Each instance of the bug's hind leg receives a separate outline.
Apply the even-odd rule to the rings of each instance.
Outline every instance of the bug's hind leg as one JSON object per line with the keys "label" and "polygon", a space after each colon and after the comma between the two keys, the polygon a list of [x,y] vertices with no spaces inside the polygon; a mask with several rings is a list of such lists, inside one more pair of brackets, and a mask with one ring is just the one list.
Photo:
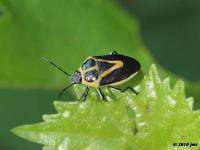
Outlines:
{"label": "bug's hind leg", "polygon": [[102,92],[100,88],[97,88],[97,91],[99,95],[102,100],[107,101],[105,98],[105,96]]}
{"label": "bug's hind leg", "polygon": [[134,94],[138,95],[139,94],[136,90],[131,87],[127,87],[123,89],[121,89],[114,87],[110,86],[110,88],[112,88],[121,92],[126,92],[127,90],[131,90]]}
{"label": "bug's hind leg", "polygon": [[130,90],[137,95],[139,94],[134,88],[130,87],[126,87],[126,88],[121,90],[121,92],[126,92],[124,91]]}
{"label": "bug's hind leg", "polygon": [[80,99],[84,101],[86,100],[89,90],[89,89],[88,85],[85,90]]}

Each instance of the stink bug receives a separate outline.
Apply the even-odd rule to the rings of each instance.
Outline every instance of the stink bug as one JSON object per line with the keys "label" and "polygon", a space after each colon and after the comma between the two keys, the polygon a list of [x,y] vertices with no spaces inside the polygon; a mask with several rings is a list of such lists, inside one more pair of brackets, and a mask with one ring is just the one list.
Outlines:
{"label": "stink bug", "polygon": [[64,73],[70,78],[71,84],[65,88],[60,92],[59,97],[70,87],[74,84],[82,84],[86,85],[86,88],[84,92],[81,97],[82,100],[86,100],[90,87],[96,88],[97,91],[101,98],[101,99],[106,101],[105,97],[101,90],[102,87],[106,87],[113,88],[122,92],[123,92],[129,89],[136,94],[138,93],[131,87],[127,87],[124,89],[120,89],[115,87],[115,86],[120,85],[126,82],[135,76],[139,71],[141,66],[139,62],[135,59],[124,55],[118,54],[114,51],[108,55],[98,56],[89,56],[80,67],[79,70],[76,71],[72,74],[71,75],[66,72],[54,63],[51,61],[45,58],[44,59],[55,67],[57,68]]}

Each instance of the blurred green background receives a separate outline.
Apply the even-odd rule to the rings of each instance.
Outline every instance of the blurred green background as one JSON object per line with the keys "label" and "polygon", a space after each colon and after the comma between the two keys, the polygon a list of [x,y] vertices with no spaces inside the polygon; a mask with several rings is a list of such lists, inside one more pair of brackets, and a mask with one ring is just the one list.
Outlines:
{"label": "blurred green background", "polygon": [[[90,55],[97,55],[108,54],[111,50],[115,49],[120,53],[135,57],[141,61],[143,71],[147,72],[152,63],[159,64],[161,75],[165,77],[169,75],[173,84],[176,79],[181,78],[186,81],[186,86],[187,96],[194,96],[195,100],[195,109],[199,108],[200,104],[200,69],[199,52],[200,46],[200,1],[196,0],[191,1],[185,0],[170,0],[166,1],[152,0],[82,0],[78,1],[72,0],[45,0],[41,1],[37,0],[0,0],[0,102],[0,150],[38,150],[42,147],[19,138],[11,133],[10,129],[18,125],[37,122],[41,121],[42,114],[51,113],[55,113],[52,103],[56,98],[60,90],[69,83],[68,78],[48,64],[40,59],[43,55],[54,61],[70,73],[77,69],[84,59]],[[68,92],[63,98],[63,100],[75,100],[74,96]]]}

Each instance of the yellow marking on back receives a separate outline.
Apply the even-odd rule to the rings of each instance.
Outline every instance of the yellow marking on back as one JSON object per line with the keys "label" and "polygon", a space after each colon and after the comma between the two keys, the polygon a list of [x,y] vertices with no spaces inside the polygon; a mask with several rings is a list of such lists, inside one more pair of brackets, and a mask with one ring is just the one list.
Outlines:
{"label": "yellow marking on back", "polygon": [[[111,61],[107,62],[109,61],[103,61],[106,62],[111,63],[115,65],[105,71],[100,75],[102,78],[104,77],[113,71],[119,68],[123,67],[123,62],[121,61]],[[98,59],[98,61],[99,61],[99,60]]]}
{"label": "yellow marking on back", "polygon": [[[82,64],[79,69],[80,72],[82,76],[82,84],[84,84],[88,86],[95,87],[93,88],[98,88],[99,87],[100,79],[99,77],[96,81],[92,82],[89,82],[85,80],[84,74],[89,71],[96,70],[99,72],[98,67],[96,65],[92,67],[85,70],[82,69]],[[96,59],[91,56],[90,56],[84,61],[85,63],[88,59],[92,59],[96,61],[98,59]]]}
{"label": "yellow marking on back", "polygon": [[109,63],[114,64],[113,66],[105,71],[101,74],[100,73],[97,80],[93,82],[89,82],[85,80],[84,75],[86,72],[94,70],[97,70],[99,74],[99,69],[97,65],[94,66],[85,70],[82,69],[82,64],[81,67],[80,66],[79,70],[82,76],[82,84],[84,84],[88,86],[95,87],[93,88],[98,88],[101,80],[102,80],[102,78],[106,76],[113,71],[119,68],[123,67],[123,62],[121,60],[117,60],[113,61],[101,59],[97,59],[91,56],[90,56],[84,61],[85,63],[88,59],[92,59],[96,61],[108,62]]}

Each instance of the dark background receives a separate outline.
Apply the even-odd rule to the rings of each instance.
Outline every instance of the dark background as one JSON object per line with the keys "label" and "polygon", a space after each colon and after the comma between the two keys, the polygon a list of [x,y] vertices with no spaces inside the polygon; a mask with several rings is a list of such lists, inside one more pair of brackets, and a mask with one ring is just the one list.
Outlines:
{"label": "dark background", "polygon": [[136,16],[140,23],[141,27],[141,32],[143,40],[146,46],[152,53],[156,59],[161,65],[175,73],[180,75],[192,81],[200,81],[200,60],[199,62],[200,51],[200,1],[196,0],[189,1],[187,0],[167,0],[163,1],[155,0],[118,0],[118,3],[124,7],[130,14]]}

